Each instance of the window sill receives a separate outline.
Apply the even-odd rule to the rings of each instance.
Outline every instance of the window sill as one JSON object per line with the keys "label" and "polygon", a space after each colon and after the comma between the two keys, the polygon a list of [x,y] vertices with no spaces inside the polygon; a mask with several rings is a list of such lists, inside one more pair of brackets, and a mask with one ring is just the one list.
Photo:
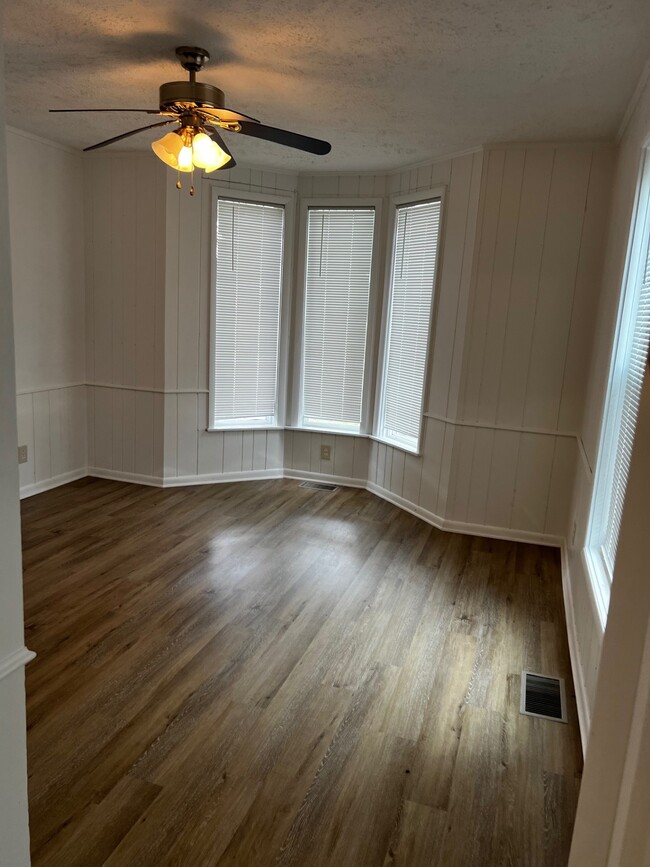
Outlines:
{"label": "window sill", "polygon": [[239,425],[238,426],[226,427],[209,427],[203,430],[208,433],[214,433],[256,431],[282,431],[286,428],[276,425],[251,425],[247,426]]}
{"label": "window sill", "polygon": [[421,449],[415,450],[409,448],[406,446],[371,434],[369,438],[376,442],[380,443],[391,448],[396,449],[416,457],[421,457],[422,453]]}
{"label": "window sill", "polygon": [[286,426],[284,429],[288,431],[292,431],[325,434],[331,436],[341,436],[361,438],[368,438],[367,434],[359,432],[352,432],[347,430],[328,428],[301,426],[295,425],[297,426]]}

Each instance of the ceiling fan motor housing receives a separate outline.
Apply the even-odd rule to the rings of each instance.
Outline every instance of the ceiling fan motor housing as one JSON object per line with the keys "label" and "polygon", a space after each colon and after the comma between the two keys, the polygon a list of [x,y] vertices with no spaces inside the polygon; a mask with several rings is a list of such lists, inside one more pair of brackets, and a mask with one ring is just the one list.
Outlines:
{"label": "ceiling fan motor housing", "polygon": [[175,81],[165,83],[160,86],[159,93],[160,110],[163,111],[172,109],[177,106],[183,108],[195,106],[213,108],[222,108],[226,105],[224,92],[215,86],[204,82],[190,81]]}

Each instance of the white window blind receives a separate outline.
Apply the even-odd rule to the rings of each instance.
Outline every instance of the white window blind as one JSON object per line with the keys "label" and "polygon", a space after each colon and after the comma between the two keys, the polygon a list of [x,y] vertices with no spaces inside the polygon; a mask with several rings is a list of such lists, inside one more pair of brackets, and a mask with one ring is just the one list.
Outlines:
{"label": "white window blind", "polygon": [[418,451],[422,417],[422,405],[435,277],[440,222],[441,204],[440,199],[431,201],[398,206],[396,213],[392,265],[388,305],[379,415],[379,437],[392,444],[413,452]]}
{"label": "white window blind", "polygon": [[211,427],[216,428],[271,425],[276,423],[284,222],[284,207],[275,205],[219,198],[217,205],[216,256],[214,310],[214,338],[212,412]]}
{"label": "white window blind", "polygon": [[375,215],[374,208],[313,208],[308,210],[302,377],[302,426],[359,432],[361,423]]}
{"label": "white window blind", "polygon": [[609,458],[613,463],[603,538],[603,549],[610,571],[613,572],[620,530],[624,502],[636,425],[650,338],[650,239],[646,240],[643,260],[639,275],[628,333],[628,339],[621,342],[623,373],[623,392],[619,419],[614,422],[618,434],[613,438],[614,446]]}

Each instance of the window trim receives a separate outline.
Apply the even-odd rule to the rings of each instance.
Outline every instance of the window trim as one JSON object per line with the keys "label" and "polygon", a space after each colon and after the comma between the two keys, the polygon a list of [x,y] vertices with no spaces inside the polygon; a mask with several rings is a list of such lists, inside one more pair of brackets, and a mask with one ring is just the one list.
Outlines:
{"label": "window trim", "polygon": [[[386,237],[386,254],[383,298],[379,339],[379,352],[377,368],[374,415],[373,420],[373,439],[383,444],[416,456],[422,456],[423,452],[422,446],[424,425],[425,407],[429,392],[432,374],[431,361],[440,292],[443,263],[445,220],[446,213],[445,202],[447,188],[443,184],[423,191],[390,196],[389,219]],[[397,211],[400,206],[440,200],[440,220],[436,254],[436,264],[425,360],[425,370],[420,411],[420,424],[417,445],[415,451],[381,435],[381,419],[383,410],[384,390],[384,375],[387,355],[388,319],[392,289],[392,275],[395,252],[395,237],[397,221]]]}
{"label": "window trim", "polygon": [[626,256],[617,307],[616,321],[612,337],[607,384],[604,397],[586,538],[582,554],[592,586],[601,626],[606,626],[613,576],[608,559],[604,551],[604,524],[609,514],[608,505],[611,498],[611,488],[625,389],[623,385],[627,367],[623,367],[633,334],[637,297],[650,236],[650,142],[643,146],[638,171],[635,198],[629,226]]}
{"label": "window trim", "polygon": [[[373,412],[372,406],[375,359],[375,345],[378,313],[380,308],[381,239],[383,235],[382,210],[383,201],[381,197],[310,197],[301,199],[300,208],[293,331],[294,339],[291,377],[292,385],[291,398],[288,416],[290,424],[285,425],[293,430],[316,431],[320,433],[366,437],[370,435]],[[306,266],[308,213],[310,209],[350,210],[354,208],[364,209],[373,208],[375,213],[369,294],[368,316],[360,428],[358,432],[334,427],[315,427],[302,425],[303,411],[302,405],[304,325],[306,281]]]}
{"label": "window trim", "polygon": [[[210,181],[210,266],[209,305],[208,414],[206,432],[215,432],[255,430],[279,430],[285,428],[288,384],[289,350],[292,298],[292,280],[295,222],[295,195],[282,195],[237,189],[217,181]],[[246,201],[261,204],[284,206],[284,228],[280,301],[278,363],[278,374],[274,423],[224,425],[214,428],[215,372],[214,368],[215,344],[215,309],[217,208],[219,198],[236,201]]]}

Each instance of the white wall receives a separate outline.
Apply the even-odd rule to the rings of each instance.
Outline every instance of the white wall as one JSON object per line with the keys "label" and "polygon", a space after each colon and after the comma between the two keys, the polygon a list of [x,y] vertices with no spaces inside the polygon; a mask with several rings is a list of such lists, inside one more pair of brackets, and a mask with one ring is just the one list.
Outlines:
{"label": "white wall", "polygon": [[[423,456],[419,458],[373,441],[365,447],[369,459],[368,476],[373,489],[450,529],[556,542],[567,534],[573,475],[580,459],[578,441],[593,325],[594,288],[599,282],[614,157],[613,147],[580,145],[570,146],[532,145],[493,148],[387,177],[387,193],[407,193],[443,183],[447,186],[439,289],[424,432]],[[363,448],[359,439],[294,432],[285,435],[285,466],[298,472],[327,473],[327,465],[319,459],[321,441],[332,446],[334,475],[362,478]],[[360,178],[328,178],[300,179],[305,195],[350,195],[360,190]]]}
{"label": "white wall", "polygon": [[[6,179],[6,152],[4,122],[4,84],[0,81],[0,310],[0,440],[0,589],[0,864],[12,867],[26,867],[30,864],[27,794],[25,697],[24,682],[24,665],[30,656],[24,648],[19,500],[18,493],[16,410],[15,397],[16,392],[7,186]],[[0,43],[0,69],[3,65],[2,47]]]}
{"label": "white wall", "polygon": [[[439,282],[421,458],[363,438],[299,432],[207,433],[210,245],[210,181],[198,182],[196,197],[175,189],[173,173],[162,174],[148,156],[102,156],[88,160],[90,261],[97,276],[89,275],[89,325],[95,369],[89,381],[111,383],[112,389],[95,387],[91,403],[90,466],[102,474],[133,474],[143,481],[163,480],[167,484],[217,480],[235,473],[248,475],[316,473],[358,482],[448,528],[557,543],[567,534],[571,485],[579,457],[578,439],[593,323],[593,293],[599,277],[613,162],[612,147],[534,145],[490,148],[389,175],[291,175],[237,168],[217,179],[236,190],[330,199],[359,195],[384,198],[383,241],[387,242],[389,196],[446,186]],[[127,198],[127,210],[162,208],[160,177],[164,179],[166,222],[137,243],[119,205]],[[124,290],[136,266],[144,270],[150,282]],[[332,461],[320,462],[320,443],[332,446]],[[164,245],[165,274],[151,270]],[[146,377],[137,373],[138,357],[150,359]],[[138,213],[134,223],[152,228],[152,218]]]}
{"label": "white wall", "polygon": [[138,477],[142,482],[162,478],[163,454],[165,327],[165,167],[150,154],[104,154],[86,159],[86,313],[88,412],[88,466],[94,475],[104,472]]}
{"label": "white wall", "polygon": [[642,147],[650,135],[650,87],[646,85],[639,90],[635,111],[631,115],[618,150],[609,225],[601,283],[593,298],[593,339],[589,359],[589,378],[584,386],[585,394],[584,411],[580,421],[579,442],[583,459],[578,462],[569,521],[567,560],[565,572],[565,595],[571,612],[570,633],[573,642],[572,657],[579,702],[583,709],[583,730],[588,732],[595,699],[604,628],[582,553],[586,538],[608,375],[634,202],[639,174]]}
{"label": "white wall", "polygon": [[83,186],[83,162],[81,154],[10,128],[7,135],[12,278],[13,288],[18,426],[19,444],[28,446],[28,462],[19,466],[21,490],[25,495],[84,474],[86,465],[86,402],[84,248]]}

